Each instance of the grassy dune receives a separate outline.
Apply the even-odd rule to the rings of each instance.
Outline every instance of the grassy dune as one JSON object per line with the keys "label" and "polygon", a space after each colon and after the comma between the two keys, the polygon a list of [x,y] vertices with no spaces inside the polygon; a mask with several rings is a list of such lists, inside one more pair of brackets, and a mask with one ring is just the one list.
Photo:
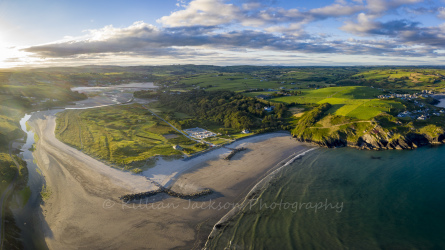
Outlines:
{"label": "grassy dune", "polygon": [[[192,141],[180,134],[164,122],[154,116],[144,108],[137,104],[132,105],[97,108],[93,110],[69,110],[58,114],[57,118],[56,137],[63,142],[81,150],[90,155],[115,164],[129,168],[142,167],[147,159],[157,155],[170,156],[175,155],[179,156],[185,153],[193,153],[203,149],[202,145]],[[173,145],[179,145],[184,148],[184,152],[173,149]],[[162,135],[170,135],[175,134],[174,138],[168,139]]]}

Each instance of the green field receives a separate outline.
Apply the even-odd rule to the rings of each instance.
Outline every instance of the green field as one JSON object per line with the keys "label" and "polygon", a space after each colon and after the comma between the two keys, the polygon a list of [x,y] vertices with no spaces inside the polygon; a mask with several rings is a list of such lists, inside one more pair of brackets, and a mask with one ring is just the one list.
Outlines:
{"label": "green field", "polygon": [[[197,88],[211,90],[223,90],[242,91],[252,89],[278,89],[281,87],[288,89],[297,89],[313,87],[324,87],[329,86],[339,77],[334,71],[327,68],[312,68],[308,69],[300,68],[275,68],[269,69],[266,67],[258,67],[257,70],[248,73],[240,71],[240,72],[227,73],[217,72],[196,74],[188,76],[183,76],[169,82],[169,85],[173,87],[180,87],[184,89],[190,89]],[[350,76],[360,70],[344,70],[344,74]]]}
{"label": "green field", "polygon": [[328,113],[341,116],[345,116],[362,120],[368,120],[384,112],[390,112],[396,110],[403,109],[404,107],[400,102],[388,100],[382,100],[375,98],[383,92],[375,88],[355,86],[350,87],[334,87],[311,90],[302,90],[302,95],[294,96],[287,96],[271,99],[271,101],[277,102],[303,104],[315,104],[330,103],[332,106]]}
{"label": "green field", "polygon": [[[17,123],[25,111],[43,109],[63,104],[86,97],[72,92],[68,89],[75,85],[87,86],[121,84],[133,81],[138,82],[154,81],[159,87],[159,93],[171,90],[186,92],[199,88],[214,92],[218,90],[228,90],[241,93],[249,97],[277,92],[282,89],[299,91],[298,95],[277,97],[266,101],[260,101],[261,105],[272,105],[268,102],[288,104],[289,108],[296,108],[307,111],[323,103],[330,103],[331,107],[325,113],[334,117],[345,117],[348,122],[368,121],[386,113],[394,116],[398,112],[407,108],[411,109],[412,103],[395,100],[380,100],[375,97],[388,91],[413,93],[423,89],[440,91],[445,88],[444,69],[409,67],[271,67],[239,66],[221,67],[206,65],[172,65],[164,66],[120,67],[116,66],[92,66],[84,67],[6,70],[0,71],[0,139],[2,150],[6,150],[8,141],[24,136]],[[93,111],[69,111],[60,115],[58,125],[58,136],[70,144],[94,156],[122,166],[129,165],[133,166],[155,155],[179,155],[192,153],[203,149],[181,135],[177,138],[167,139],[162,135],[177,133],[168,126],[150,116],[143,108],[134,105],[99,109]],[[223,134],[225,139],[242,137],[241,128],[235,129],[223,126],[224,119],[214,114],[207,119],[202,119],[202,115],[172,107],[168,108],[150,103],[151,108],[165,119],[180,128],[199,126]],[[298,117],[292,116],[291,112],[284,112],[278,116],[274,112],[261,115],[253,120],[260,130],[266,127],[285,128],[298,124]],[[428,121],[412,121],[421,127],[433,123],[438,126],[442,124],[439,117],[433,117]],[[310,129],[325,128],[326,122],[314,124]],[[184,152],[173,150],[172,145],[183,145]],[[223,137],[212,139],[215,144],[225,143]],[[262,106],[251,111],[261,110]],[[265,91],[272,88],[276,91]],[[240,104],[241,110],[244,104]]]}
{"label": "green field", "polygon": [[[92,110],[69,110],[58,114],[57,121],[56,135],[61,141],[79,149],[90,155],[114,164],[128,168],[143,167],[146,160],[156,155],[169,156],[175,155],[180,157],[185,153],[190,154],[204,149],[201,144],[186,138],[157,117],[151,115],[151,113],[140,105],[139,104],[127,105],[99,108]],[[184,152],[173,149],[173,145],[178,145],[184,148]],[[175,138],[168,139],[163,135],[174,135]]]}
{"label": "green field", "polygon": [[238,91],[247,89],[260,88],[278,88],[282,86],[286,87],[290,87],[291,85],[280,84],[275,81],[272,81],[258,77],[247,74],[202,74],[184,78],[179,81],[179,84],[184,84],[186,89],[190,89],[198,87],[202,89],[215,90],[225,90],[229,89],[233,91]]}
{"label": "green field", "polygon": [[365,83],[368,85],[372,85],[392,89],[414,89],[418,90],[423,89],[436,89],[438,90],[445,87],[445,77],[441,77],[445,75],[445,70],[441,69],[415,68],[394,68],[390,69],[386,68],[387,69],[377,69],[364,72],[354,75],[350,78],[358,80],[357,83]]}

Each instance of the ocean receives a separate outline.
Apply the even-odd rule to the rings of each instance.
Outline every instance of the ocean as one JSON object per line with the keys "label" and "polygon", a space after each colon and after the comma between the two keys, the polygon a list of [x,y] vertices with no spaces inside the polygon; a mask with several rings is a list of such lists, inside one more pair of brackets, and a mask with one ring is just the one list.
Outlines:
{"label": "ocean", "polygon": [[445,249],[445,146],[435,146],[403,151],[362,151],[348,148],[326,149],[322,148],[311,151],[282,170],[259,195],[256,199],[250,202],[207,244],[210,249],[394,249]]}

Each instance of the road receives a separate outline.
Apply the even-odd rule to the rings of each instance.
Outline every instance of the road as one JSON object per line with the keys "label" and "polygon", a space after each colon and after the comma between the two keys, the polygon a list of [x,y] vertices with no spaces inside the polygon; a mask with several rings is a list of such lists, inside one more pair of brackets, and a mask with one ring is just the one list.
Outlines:
{"label": "road", "polygon": [[215,145],[209,142],[202,140],[198,140],[189,136],[185,133],[177,128],[167,121],[161,117],[159,116],[144,105],[142,105],[143,107],[152,113],[152,115],[156,116],[157,117],[166,123],[177,131],[182,134],[189,139],[194,141],[200,143],[204,142],[205,143],[212,147],[215,146]]}
{"label": "road", "polygon": [[7,200],[13,189],[19,173],[20,166],[13,156],[12,153],[12,143],[14,142],[10,142],[9,147],[9,154],[15,164],[17,168],[17,171],[13,179],[6,189],[4,191],[1,196],[0,201],[0,238],[1,242],[0,245],[0,249],[3,249],[3,244],[5,235],[3,233],[4,222],[3,219],[3,213],[4,201]]}

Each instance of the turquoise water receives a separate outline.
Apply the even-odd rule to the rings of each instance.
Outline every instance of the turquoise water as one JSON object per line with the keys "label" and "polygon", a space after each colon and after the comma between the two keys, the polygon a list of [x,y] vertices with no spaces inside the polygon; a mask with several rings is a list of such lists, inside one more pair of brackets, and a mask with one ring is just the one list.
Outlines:
{"label": "turquoise water", "polygon": [[445,249],[445,146],[422,148],[410,151],[361,151],[353,149],[318,149],[307,154],[284,169],[258,198],[256,203],[251,202],[219,235],[209,242],[212,249],[304,249]]}

